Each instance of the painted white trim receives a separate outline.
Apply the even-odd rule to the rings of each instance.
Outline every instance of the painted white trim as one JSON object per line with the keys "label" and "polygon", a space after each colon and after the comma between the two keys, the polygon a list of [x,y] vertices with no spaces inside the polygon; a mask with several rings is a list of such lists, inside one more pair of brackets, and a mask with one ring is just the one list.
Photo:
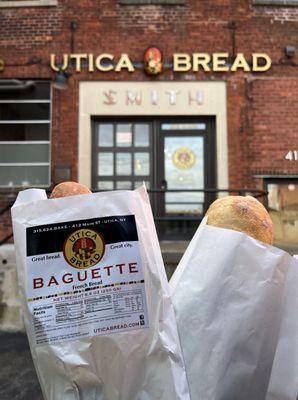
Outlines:
{"label": "painted white trim", "polygon": [[30,0],[18,1],[8,0],[6,1],[0,1],[0,8],[15,7],[27,7],[46,6],[57,6],[58,4],[58,0]]}
{"label": "painted white trim", "polygon": [[[78,139],[79,143],[78,150],[78,174],[79,182],[91,188],[92,170],[91,172],[92,152],[91,145],[92,141],[91,122],[91,116],[129,116],[133,117],[138,116],[193,116],[214,116],[216,120],[216,143],[217,184],[218,188],[225,188],[229,187],[228,172],[228,144],[227,121],[227,98],[226,83],[222,81],[202,82],[197,81],[193,82],[177,82],[173,81],[161,82],[137,82],[133,81],[125,82],[106,81],[88,82],[81,81],[79,85],[79,114]],[[148,96],[144,96],[144,100],[142,105],[131,104],[127,105],[123,101],[123,97],[128,90],[135,91],[141,91],[146,94],[149,91],[155,90],[163,94],[167,91],[172,90],[177,90],[182,95],[177,97],[177,102],[174,104],[169,104],[169,96],[163,96],[158,105],[152,105]],[[104,105],[105,98],[102,92],[115,91],[122,100],[111,106]],[[186,95],[190,92],[192,93],[200,90],[203,94],[203,99],[202,104],[188,103]]]}

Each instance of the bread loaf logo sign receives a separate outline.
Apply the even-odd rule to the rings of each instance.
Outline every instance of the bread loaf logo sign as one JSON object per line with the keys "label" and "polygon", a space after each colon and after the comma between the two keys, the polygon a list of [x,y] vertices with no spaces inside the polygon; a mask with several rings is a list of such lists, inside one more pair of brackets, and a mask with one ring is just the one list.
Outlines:
{"label": "bread loaf logo sign", "polygon": [[102,258],[104,254],[105,250],[105,243],[103,239],[99,233],[94,230],[90,229],[81,229],[76,231],[69,235],[65,241],[63,249],[63,253],[64,257],[68,264],[75,268],[80,269],[84,269],[92,267],[98,263]]}
{"label": "bread loaf logo sign", "polygon": [[195,164],[196,160],[196,156],[194,152],[191,149],[187,148],[178,148],[173,154],[172,158],[173,162],[174,165],[179,169],[189,169]]}
{"label": "bread loaf logo sign", "polygon": [[161,51],[156,47],[152,47],[147,49],[144,55],[144,68],[147,74],[152,75],[157,75],[161,73],[163,68],[162,57]]}

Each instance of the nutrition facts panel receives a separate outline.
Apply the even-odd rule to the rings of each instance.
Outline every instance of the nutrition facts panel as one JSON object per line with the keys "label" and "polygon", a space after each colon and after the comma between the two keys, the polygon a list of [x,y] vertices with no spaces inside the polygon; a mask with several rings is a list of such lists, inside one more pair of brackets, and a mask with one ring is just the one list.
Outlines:
{"label": "nutrition facts panel", "polygon": [[[132,290],[119,290],[115,293],[100,295],[100,289],[87,296],[83,295],[81,299],[67,300],[63,300],[63,298],[56,298],[55,301],[39,306],[33,308],[34,322],[34,328],[36,339],[36,344],[51,343],[68,339],[89,336],[90,325],[92,325],[97,334],[120,330],[141,328],[146,326],[144,302],[143,297],[144,293],[142,287]],[[107,322],[113,320],[113,325]],[[78,333],[78,328],[80,328],[81,334]]]}

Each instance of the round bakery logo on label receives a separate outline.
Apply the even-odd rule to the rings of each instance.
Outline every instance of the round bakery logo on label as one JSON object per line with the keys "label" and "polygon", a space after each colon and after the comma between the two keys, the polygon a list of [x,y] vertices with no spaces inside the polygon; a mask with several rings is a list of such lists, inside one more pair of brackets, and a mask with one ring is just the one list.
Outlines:
{"label": "round bakery logo on label", "polygon": [[94,230],[90,229],[81,229],[76,231],[69,235],[65,241],[63,248],[63,253],[64,257],[68,264],[75,268],[80,269],[84,269],[92,267],[98,263],[102,258],[104,254],[105,250],[105,243],[103,239],[99,233]]}
{"label": "round bakery logo on label", "polygon": [[190,168],[195,164],[196,160],[196,156],[194,152],[190,149],[188,148],[178,148],[174,153],[172,159],[175,166],[180,169],[188,169]]}

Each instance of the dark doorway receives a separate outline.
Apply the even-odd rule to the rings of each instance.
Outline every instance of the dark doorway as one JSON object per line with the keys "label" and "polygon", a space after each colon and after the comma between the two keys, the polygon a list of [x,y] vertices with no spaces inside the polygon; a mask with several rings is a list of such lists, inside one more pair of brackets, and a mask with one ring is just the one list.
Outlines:
{"label": "dark doorway", "polygon": [[[153,212],[156,218],[159,238],[165,240],[187,240],[192,237],[205,211],[214,199],[214,195],[202,192],[206,188],[216,188],[216,159],[215,118],[189,118],[185,117],[175,118],[119,118],[115,117],[108,119],[93,119],[93,143],[92,182],[94,190],[133,189],[139,187],[143,180],[149,190]],[[165,193],[155,191],[157,189],[166,189]]]}

